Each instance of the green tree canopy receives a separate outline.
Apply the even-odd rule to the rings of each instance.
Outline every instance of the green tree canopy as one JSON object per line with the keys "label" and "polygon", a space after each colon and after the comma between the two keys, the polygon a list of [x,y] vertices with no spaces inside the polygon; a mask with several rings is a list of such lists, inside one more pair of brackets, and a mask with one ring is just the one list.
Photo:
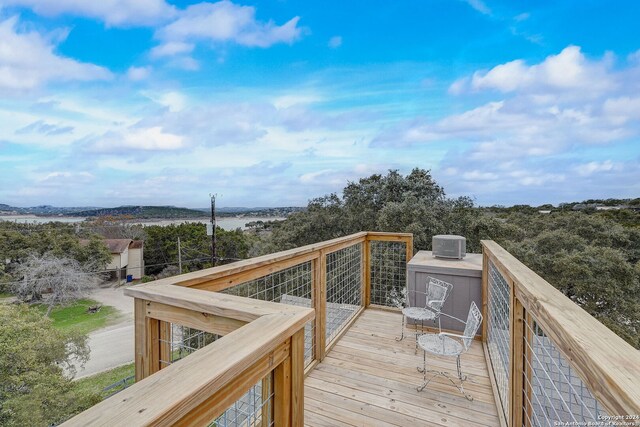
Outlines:
{"label": "green tree canopy", "polygon": [[73,383],[64,371],[73,372],[76,364],[85,362],[88,358],[89,350],[86,344],[86,336],[78,335],[66,335],[53,328],[51,322],[35,310],[30,310],[26,306],[0,305],[0,426],[46,426],[63,421],[69,414],[74,412],[81,400],[73,393]]}

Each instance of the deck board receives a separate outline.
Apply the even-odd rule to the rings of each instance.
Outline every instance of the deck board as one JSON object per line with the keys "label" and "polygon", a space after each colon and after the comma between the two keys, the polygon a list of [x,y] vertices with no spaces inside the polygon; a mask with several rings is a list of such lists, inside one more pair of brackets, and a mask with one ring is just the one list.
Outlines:
{"label": "deck board", "polygon": [[[465,387],[475,398],[471,403],[463,396],[444,378],[435,378],[423,392],[417,392],[416,387],[422,382],[422,376],[416,369],[422,362],[422,352],[415,353],[414,329],[406,329],[407,336],[401,343],[394,340],[400,331],[401,315],[397,313],[367,308],[327,355],[324,361],[311,371],[305,381],[305,425],[310,427],[335,426],[382,427],[405,426],[500,426],[484,354],[481,343],[475,340],[468,353],[462,357],[463,372],[469,374],[470,380],[465,383]],[[455,358],[434,358],[428,356],[427,363],[435,368],[455,372]]]}

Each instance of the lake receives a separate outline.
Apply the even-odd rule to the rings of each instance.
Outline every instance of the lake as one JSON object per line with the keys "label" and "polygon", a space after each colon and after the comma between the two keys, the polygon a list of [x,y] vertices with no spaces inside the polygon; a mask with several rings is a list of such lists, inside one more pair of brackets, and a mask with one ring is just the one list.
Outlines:
{"label": "lake", "polygon": [[[72,217],[56,216],[50,217],[30,215],[8,215],[6,216],[0,216],[0,221],[10,221],[19,223],[38,224],[51,222],[78,223],[83,221],[87,218],[81,217]],[[278,217],[224,217],[216,219],[217,225],[226,230],[233,230],[237,228],[246,229],[245,224],[254,221],[270,221],[283,220],[286,218]],[[209,223],[211,219],[203,217],[194,219],[171,219],[143,220],[132,222],[130,224],[139,224],[147,226],[154,225],[166,226],[171,224],[192,223]]]}

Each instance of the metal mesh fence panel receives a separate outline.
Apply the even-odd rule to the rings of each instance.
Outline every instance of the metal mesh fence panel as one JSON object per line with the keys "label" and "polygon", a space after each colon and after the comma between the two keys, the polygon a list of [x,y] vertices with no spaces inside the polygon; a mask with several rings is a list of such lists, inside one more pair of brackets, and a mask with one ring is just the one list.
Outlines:
{"label": "metal mesh fence panel", "polygon": [[262,380],[256,384],[245,394],[233,404],[210,425],[210,427],[269,427],[275,425],[273,414],[273,377],[271,372]]}
{"label": "metal mesh fence panel", "polygon": [[370,241],[370,275],[371,295],[370,300],[371,304],[396,307],[402,307],[406,299],[406,244],[402,242]]}
{"label": "metal mesh fence panel", "polygon": [[489,262],[488,288],[487,329],[487,346],[493,372],[498,388],[501,408],[505,416],[508,417],[509,387],[509,375],[510,369],[509,364],[510,332],[509,328],[511,308],[510,303],[510,289],[508,283],[492,262]]}
{"label": "metal mesh fence panel", "polygon": [[523,384],[524,414],[531,426],[540,426],[559,425],[563,423],[574,425],[597,425],[600,420],[599,416],[607,415],[604,410],[553,343],[546,335],[532,316],[525,316],[524,329],[524,379]]}
{"label": "metal mesh fence panel", "polygon": [[[236,285],[221,291],[223,293],[266,301],[282,303],[304,307],[313,308],[312,301],[312,287],[313,275],[312,262],[308,261],[256,279]],[[309,321],[305,326],[305,367],[314,360],[314,340],[315,326],[313,321]]]}
{"label": "metal mesh fence panel", "polygon": [[167,349],[164,355],[161,353],[160,364],[163,366],[167,366],[185,357],[199,349],[215,341],[222,336],[210,333],[176,324],[170,324],[168,337],[159,339],[161,346]]}
{"label": "metal mesh fence panel", "polygon": [[362,305],[363,275],[362,255],[363,247],[362,242],[328,254],[326,254],[326,343],[329,344],[354,316]]}

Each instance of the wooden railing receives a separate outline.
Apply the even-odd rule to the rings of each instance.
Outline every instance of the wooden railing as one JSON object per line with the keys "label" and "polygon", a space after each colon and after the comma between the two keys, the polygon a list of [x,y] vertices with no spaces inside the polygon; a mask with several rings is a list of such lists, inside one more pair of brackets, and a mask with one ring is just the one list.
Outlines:
{"label": "wooden railing", "polygon": [[573,422],[577,425],[601,425],[617,416],[617,420],[628,423],[611,425],[632,425],[640,421],[636,418],[640,413],[640,352],[627,343],[493,241],[483,241],[483,339],[498,405],[502,412],[503,424],[511,426],[553,425],[557,422]]}
{"label": "wooden railing", "polygon": [[[65,425],[107,425],[111,426],[152,425],[209,425],[239,405],[249,405],[257,425],[296,426],[303,424],[304,375],[319,362],[370,302],[393,306],[393,296],[405,287],[406,263],[413,255],[412,234],[362,232],[337,239],[131,287],[124,292],[135,299],[135,350],[136,384],[69,420]],[[213,341],[182,360],[176,360],[175,337],[184,342],[184,332],[176,332],[176,325],[209,334],[200,344]],[[251,399],[255,402],[256,393],[260,404],[251,406]],[[189,342],[189,351],[199,346]]]}

